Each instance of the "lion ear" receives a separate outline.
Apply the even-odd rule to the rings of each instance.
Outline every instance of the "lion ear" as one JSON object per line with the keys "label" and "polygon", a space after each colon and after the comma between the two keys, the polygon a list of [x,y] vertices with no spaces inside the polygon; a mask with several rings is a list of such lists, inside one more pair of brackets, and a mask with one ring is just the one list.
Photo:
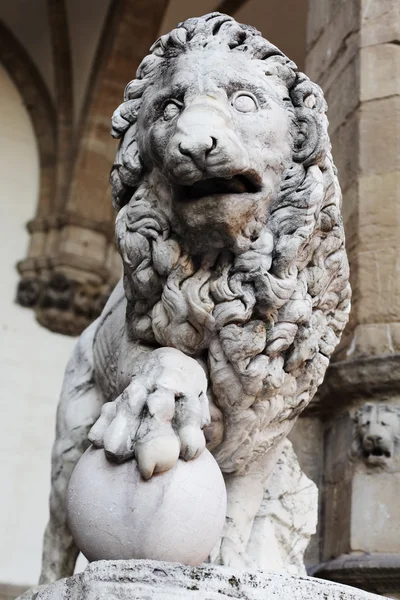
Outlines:
{"label": "lion ear", "polygon": [[295,111],[296,116],[294,121],[296,130],[294,137],[294,162],[303,163],[305,167],[318,163],[325,155],[327,150],[330,146],[328,134],[328,121],[326,117],[327,106],[321,88],[312,82],[302,73],[297,73],[295,85],[290,89],[290,94]]}
{"label": "lion ear", "polygon": [[303,163],[305,167],[309,166],[316,163],[323,148],[323,144],[320,143],[320,137],[323,132],[319,118],[308,109],[304,108],[300,108],[296,110],[296,121],[295,125],[296,129],[294,139],[294,162]]}

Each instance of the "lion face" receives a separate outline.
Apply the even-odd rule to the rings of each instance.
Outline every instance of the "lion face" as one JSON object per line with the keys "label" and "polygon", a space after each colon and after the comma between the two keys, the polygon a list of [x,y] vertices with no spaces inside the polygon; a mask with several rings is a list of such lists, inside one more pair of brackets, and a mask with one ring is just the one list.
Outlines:
{"label": "lion face", "polygon": [[386,463],[393,457],[395,445],[400,433],[400,425],[399,412],[393,407],[386,405],[377,406],[372,404],[367,404],[358,410],[355,416],[356,429],[364,459],[369,464],[373,465]]}
{"label": "lion face", "polygon": [[256,238],[266,221],[270,202],[276,197],[284,171],[291,165],[293,158],[293,112],[286,86],[276,78],[270,82],[256,60],[219,49],[189,51],[166,63],[159,77],[144,96],[138,120],[138,146],[153,185],[157,187],[160,198],[167,198],[163,208],[183,239],[188,240],[192,251],[204,250],[205,243],[211,248],[227,247],[240,252],[247,249],[250,240]]}

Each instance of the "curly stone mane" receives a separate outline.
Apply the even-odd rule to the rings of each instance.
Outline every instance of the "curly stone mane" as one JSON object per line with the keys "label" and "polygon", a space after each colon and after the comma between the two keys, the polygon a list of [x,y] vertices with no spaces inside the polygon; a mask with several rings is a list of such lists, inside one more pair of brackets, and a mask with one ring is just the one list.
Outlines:
{"label": "curly stone mane", "polygon": [[[331,155],[327,130],[326,105],[321,89],[296,69],[296,65],[252,27],[239,24],[228,16],[214,13],[204,17],[189,19],[156,42],[137,70],[137,78],[126,86],[125,101],[113,115],[113,136],[122,138],[111,175],[114,206],[119,212],[116,225],[117,244],[124,263],[124,283],[128,304],[127,321],[135,339],[177,348],[195,357],[207,356],[212,396],[223,415],[224,433],[218,434],[214,452],[224,472],[240,471],[246,456],[259,455],[293,424],[295,418],[311,399],[322,380],[332,354],[347,321],[350,305],[350,291],[343,228],[340,215],[341,195]],[[270,206],[267,223],[256,239],[248,238],[241,251],[225,251],[193,258],[185,249],[185,242],[176,235],[147,181],[137,142],[136,122],[144,92],[159,75],[162,64],[187,50],[207,45],[227,46],[233,52],[242,52],[263,64],[265,75],[274,78],[287,87],[287,108],[298,132],[293,144],[293,164],[282,177],[280,192]],[[240,422],[243,435],[233,447],[229,440],[229,428]]]}

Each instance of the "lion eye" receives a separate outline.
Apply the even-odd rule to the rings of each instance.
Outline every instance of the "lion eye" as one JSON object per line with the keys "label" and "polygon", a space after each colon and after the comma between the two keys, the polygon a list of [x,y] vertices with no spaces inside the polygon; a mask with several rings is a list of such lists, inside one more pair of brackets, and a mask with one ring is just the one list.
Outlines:
{"label": "lion eye", "polygon": [[181,110],[181,106],[174,102],[170,101],[165,105],[163,115],[164,120],[167,121],[171,120],[179,114]]}
{"label": "lion eye", "polygon": [[236,110],[243,113],[254,112],[258,107],[257,101],[255,99],[251,94],[247,93],[238,93],[233,97],[232,104]]}

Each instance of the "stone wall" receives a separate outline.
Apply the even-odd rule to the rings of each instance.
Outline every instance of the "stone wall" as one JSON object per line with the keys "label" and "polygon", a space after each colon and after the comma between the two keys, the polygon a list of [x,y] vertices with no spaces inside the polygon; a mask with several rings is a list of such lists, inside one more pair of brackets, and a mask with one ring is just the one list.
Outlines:
{"label": "stone wall", "polygon": [[351,321],[342,345],[341,359],[400,352],[400,281],[398,267],[400,236],[399,192],[400,186],[400,79],[398,75],[400,67],[400,4],[395,0],[381,0],[377,3],[366,0],[331,1],[311,0],[309,13],[307,73],[323,87],[329,107],[330,135],[343,193],[343,210],[352,275],[353,301]]}
{"label": "stone wall", "polygon": [[[392,596],[400,587],[400,505],[397,500],[400,492],[400,461],[398,450],[400,428],[400,210],[400,6],[397,0],[334,0],[309,0],[306,73],[323,88],[329,106],[330,136],[343,194],[343,214],[346,231],[353,295],[351,318],[336,356],[329,369],[325,381],[308,411],[305,419],[321,423],[315,439],[314,473],[320,473],[319,567],[312,568],[313,574]],[[301,444],[295,444],[305,469],[308,459]]]}

